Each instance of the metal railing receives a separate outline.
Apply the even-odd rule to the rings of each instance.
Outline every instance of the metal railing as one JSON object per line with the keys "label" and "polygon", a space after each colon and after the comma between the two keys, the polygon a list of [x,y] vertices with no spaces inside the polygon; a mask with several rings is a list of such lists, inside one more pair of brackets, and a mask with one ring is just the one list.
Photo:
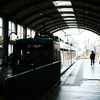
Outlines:
{"label": "metal railing", "polygon": [[15,75],[7,79],[4,84],[4,94],[5,100],[30,100],[34,99],[32,100],[37,100],[48,92],[60,79],[60,62],[58,61],[54,63],[53,63],[43,66],[39,67],[34,70],[33,69],[22,73],[17,75]]}

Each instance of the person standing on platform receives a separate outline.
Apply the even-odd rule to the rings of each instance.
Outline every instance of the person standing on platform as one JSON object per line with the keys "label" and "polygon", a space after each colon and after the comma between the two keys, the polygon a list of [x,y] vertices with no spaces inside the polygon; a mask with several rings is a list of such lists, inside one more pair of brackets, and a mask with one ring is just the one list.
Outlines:
{"label": "person standing on platform", "polygon": [[90,56],[91,61],[91,65],[94,64],[95,56],[94,52],[92,50]]}

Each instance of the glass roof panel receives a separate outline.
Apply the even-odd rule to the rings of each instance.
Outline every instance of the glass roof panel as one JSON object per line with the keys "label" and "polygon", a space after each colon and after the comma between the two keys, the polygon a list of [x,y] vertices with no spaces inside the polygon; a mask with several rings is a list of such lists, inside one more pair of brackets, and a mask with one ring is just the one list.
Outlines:
{"label": "glass roof panel", "polygon": [[65,20],[75,20],[75,18],[62,18]]}
{"label": "glass roof panel", "polygon": [[73,26],[78,24],[76,23],[69,23],[66,25],[73,25]]}
{"label": "glass roof panel", "polygon": [[59,8],[61,9],[57,9],[61,12],[65,11],[68,12],[73,12],[73,9],[71,8]]}
{"label": "glass roof panel", "polygon": [[56,6],[66,6],[64,5],[68,6],[72,6],[71,2],[69,1],[57,1],[53,2],[55,5]]}
{"label": "glass roof panel", "polygon": [[[68,27],[79,27],[77,26],[77,22],[75,17],[74,11],[72,7],[72,4],[70,0],[67,1],[67,0],[66,1],[53,1],[53,2],[55,6],[58,6],[59,7],[59,6],[62,6],[62,8],[59,8],[57,9],[59,12],[61,12],[61,15],[63,19],[65,20],[66,23],[67,23]],[[68,12],[68,13],[63,13],[63,12]],[[68,6],[71,6],[70,8]],[[72,13],[69,13],[69,12],[72,12]],[[72,18],[73,16],[74,18]],[[64,6],[64,7],[63,6]],[[65,7],[66,6],[66,7]],[[64,18],[63,17],[64,17]],[[68,18],[67,18],[68,17]]]}
{"label": "glass roof panel", "polygon": [[76,16],[73,14],[61,14],[61,16]]}
{"label": "glass roof panel", "polygon": [[70,27],[79,27],[77,26],[67,26]]}
{"label": "glass roof panel", "polygon": [[66,23],[76,23],[76,21],[66,21]]}

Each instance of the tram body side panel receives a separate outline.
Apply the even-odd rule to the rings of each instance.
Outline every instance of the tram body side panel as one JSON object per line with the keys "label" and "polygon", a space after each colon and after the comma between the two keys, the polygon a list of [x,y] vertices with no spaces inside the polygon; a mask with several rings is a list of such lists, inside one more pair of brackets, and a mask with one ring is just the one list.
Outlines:
{"label": "tram body side panel", "polygon": [[72,50],[72,65],[75,61],[76,54],[75,50]]}
{"label": "tram body side panel", "polygon": [[63,51],[64,50],[60,50],[61,60],[61,64],[65,63],[64,62]]}
{"label": "tram body side panel", "polygon": [[54,63],[56,61],[61,61],[60,49],[60,45],[59,42],[55,41],[54,40],[53,47],[53,59]]}
{"label": "tram body side panel", "polygon": [[69,50],[71,50],[71,46],[65,43],[60,42],[61,52],[61,58],[62,64],[65,62],[67,62],[67,64],[69,67],[72,63],[71,51]]}
{"label": "tram body side panel", "polygon": [[72,51],[72,63],[74,63],[74,51]]}
{"label": "tram body side panel", "polygon": [[61,59],[60,50],[60,46],[59,42],[55,41],[54,40],[53,49],[53,61],[58,63],[54,66],[56,68],[53,68],[54,77],[53,75],[54,78],[55,76],[58,77],[54,79],[59,79],[57,81],[61,80],[60,79],[60,75],[61,63]]}
{"label": "tram body side panel", "polygon": [[[35,49],[35,51],[32,49],[27,50],[27,48],[25,48],[25,50],[22,49],[19,49],[21,45],[23,46],[24,44],[20,44],[20,46],[18,45],[15,46],[14,56],[13,59],[14,57],[13,61],[13,65],[12,70],[13,68],[12,72],[13,70],[13,75],[16,74],[23,72],[28,70],[33,69],[40,66],[54,62],[52,60],[53,55],[52,57],[52,44],[46,44],[47,47],[45,47],[41,49],[39,48],[40,49]],[[20,59],[18,57],[19,53],[21,56],[21,60],[17,60]],[[17,61],[21,61],[21,63],[21,64],[17,64],[20,63],[20,62]],[[23,52],[21,51],[22,50],[23,50]]]}
{"label": "tram body side panel", "polygon": [[[56,42],[49,44],[47,44],[47,47],[50,49],[48,49],[45,47],[42,51],[41,53],[42,57],[40,61],[41,61],[40,63],[38,58],[38,61],[37,61],[39,65],[42,61],[43,64],[42,65],[48,64],[51,63],[58,61],[60,62],[58,63],[59,65],[57,69],[58,70],[60,71],[61,58],[60,57],[60,49],[59,42],[54,41]],[[26,71],[31,69],[35,69],[34,68],[34,63],[33,63],[29,65],[28,62],[29,61],[24,61],[24,65],[23,66],[21,62],[21,64],[17,64],[19,63],[18,57],[19,53],[19,50],[21,55],[22,52],[18,49],[21,47],[21,49],[24,44],[20,44],[20,46],[18,45],[13,46],[15,47],[14,50],[13,65],[12,69],[13,75]],[[30,52],[31,54],[31,51],[25,51],[27,55],[27,52]],[[46,55],[47,52],[50,52],[49,55]],[[22,54],[22,56],[26,57],[25,56],[25,55]],[[25,59],[31,59],[29,58],[31,57],[27,58]],[[49,61],[47,64],[46,61]],[[35,66],[35,67],[39,67],[40,66]],[[30,56],[29,53],[28,56]],[[26,47],[25,49],[27,49]],[[26,43],[25,44],[26,46]]]}

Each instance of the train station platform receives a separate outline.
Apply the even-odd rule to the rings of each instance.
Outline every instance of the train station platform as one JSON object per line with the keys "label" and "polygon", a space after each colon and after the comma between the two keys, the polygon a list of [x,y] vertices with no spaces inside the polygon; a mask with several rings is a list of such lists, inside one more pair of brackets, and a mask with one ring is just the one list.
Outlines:
{"label": "train station platform", "polygon": [[91,66],[90,60],[88,59],[84,59],[80,60],[77,60],[74,65],[70,67],[70,69],[63,74],[60,79],[61,83],[55,87],[52,91],[53,92],[48,93],[44,98],[43,100],[100,100],[100,64],[97,62],[95,62],[95,64]]}

